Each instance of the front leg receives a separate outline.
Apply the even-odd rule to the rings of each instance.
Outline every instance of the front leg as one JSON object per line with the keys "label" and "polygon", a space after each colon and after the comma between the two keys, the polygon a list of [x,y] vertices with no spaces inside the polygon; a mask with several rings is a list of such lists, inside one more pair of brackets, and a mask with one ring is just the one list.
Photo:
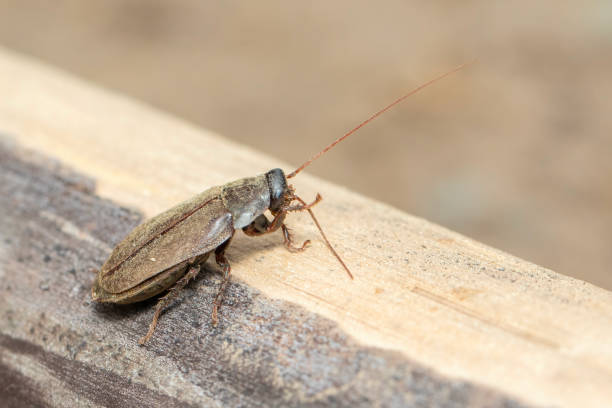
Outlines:
{"label": "front leg", "polygon": [[288,227],[284,224],[283,223],[282,228],[284,239],[284,243],[287,249],[291,252],[299,252],[303,251],[310,245],[311,241],[309,240],[305,240],[301,246],[302,247],[297,247],[293,245],[293,239],[290,231]]}
{"label": "front leg", "polygon": [[282,211],[275,215],[273,220],[269,221],[267,217],[263,214],[259,215],[252,223],[243,228],[244,233],[250,236],[256,236],[265,234],[270,233],[275,231],[283,225],[284,220],[286,216],[286,212]]}
{"label": "front leg", "polygon": [[244,233],[250,236],[257,236],[276,231],[279,227],[282,228],[284,240],[284,244],[290,252],[302,252],[310,244],[310,240],[306,240],[301,246],[297,247],[293,245],[293,239],[287,226],[283,222],[287,212],[281,212],[275,216],[275,217],[271,223],[264,214],[259,216],[249,225],[243,228]]}

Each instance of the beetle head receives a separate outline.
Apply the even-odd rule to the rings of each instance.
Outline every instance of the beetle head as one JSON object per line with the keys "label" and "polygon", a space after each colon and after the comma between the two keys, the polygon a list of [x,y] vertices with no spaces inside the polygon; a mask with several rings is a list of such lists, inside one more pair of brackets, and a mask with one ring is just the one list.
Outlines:
{"label": "beetle head", "polygon": [[[296,195],[292,186],[287,184],[287,179],[282,170],[278,168],[270,170],[266,173],[266,177],[270,195],[270,203],[269,208],[271,213],[276,216],[281,215],[281,224],[286,213],[294,211],[308,211],[314,222],[320,232],[328,247],[345,269],[351,279],[353,279],[351,272],[331,245],[320,226],[311,208],[321,200],[321,196],[318,193],[315,201],[309,204]],[[285,234],[286,245],[291,246],[291,243],[288,230],[286,225],[282,224],[283,230]],[[293,206],[289,205],[296,199],[300,204]],[[302,248],[297,250],[304,249],[305,245],[310,241],[306,241]]]}
{"label": "beetle head", "polygon": [[270,196],[270,210],[274,213],[278,212],[285,204],[286,196],[289,190],[286,178],[283,171],[279,168],[269,170],[266,174]]}

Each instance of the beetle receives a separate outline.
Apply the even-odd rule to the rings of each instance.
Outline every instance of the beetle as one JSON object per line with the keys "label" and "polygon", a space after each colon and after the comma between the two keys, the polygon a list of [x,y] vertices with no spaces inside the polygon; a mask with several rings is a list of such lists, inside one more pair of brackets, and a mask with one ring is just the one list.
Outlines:
{"label": "beetle", "polygon": [[[215,326],[218,321],[218,313],[230,277],[231,267],[225,253],[236,231],[240,229],[249,236],[258,236],[282,229],[285,247],[292,252],[301,252],[310,244],[308,240],[299,246],[295,246],[290,232],[284,222],[287,213],[305,210],[309,213],[330,250],[339,261],[352,280],[353,275],[329,242],[319,224],[311,208],[322,200],[321,195],[317,194],[314,202],[308,203],[295,194],[295,189],[287,181],[293,177],[331,148],[377,117],[409,96],[464,67],[463,64],[417,87],[377,112],[315,155],[287,176],[281,169],[276,168],[258,176],[240,179],[221,186],[213,187],[144,222],[129,233],[113,250],[98,272],[92,290],[93,301],[126,304],[146,300],[163,292],[168,291],[158,302],[148,332],[138,341],[142,346],[151,338],[161,312],[198,273],[203,263],[214,253],[216,262],[223,270],[223,279],[213,303],[212,321]],[[270,212],[272,220],[265,215],[266,210]]]}

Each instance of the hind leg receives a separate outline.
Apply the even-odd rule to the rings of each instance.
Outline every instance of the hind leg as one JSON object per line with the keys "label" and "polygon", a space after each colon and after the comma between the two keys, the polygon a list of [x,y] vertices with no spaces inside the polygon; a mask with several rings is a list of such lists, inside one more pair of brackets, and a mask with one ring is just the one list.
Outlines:
{"label": "hind leg", "polygon": [[157,322],[162,311],[177,297],[180,292],[187,284],[187,283],[197,275],[200,269],[200,264],[189,266],[187,273],[174,284],[169,290],[167,294],[158,301],[153,319],[149,327],[148,333],[137,342],[141,345],[143,345],[149,340],[153,334],[157,324]]}

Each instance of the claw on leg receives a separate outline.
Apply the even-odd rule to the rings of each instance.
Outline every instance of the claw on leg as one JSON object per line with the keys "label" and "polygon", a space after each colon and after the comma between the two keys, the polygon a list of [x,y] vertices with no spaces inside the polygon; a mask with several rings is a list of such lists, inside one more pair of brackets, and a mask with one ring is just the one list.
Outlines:
{"label": "claw on leg", "polygon": [[284,243],[287,249],[291,252],[301,252],[305,250],[310,244],[311,241],[309,240],[304,241],[301,247],[297,247],[293,245],[293,239],[290,232],[289,228],[284,224],[282,224],[281,228],[282,228],[284,239]]}

